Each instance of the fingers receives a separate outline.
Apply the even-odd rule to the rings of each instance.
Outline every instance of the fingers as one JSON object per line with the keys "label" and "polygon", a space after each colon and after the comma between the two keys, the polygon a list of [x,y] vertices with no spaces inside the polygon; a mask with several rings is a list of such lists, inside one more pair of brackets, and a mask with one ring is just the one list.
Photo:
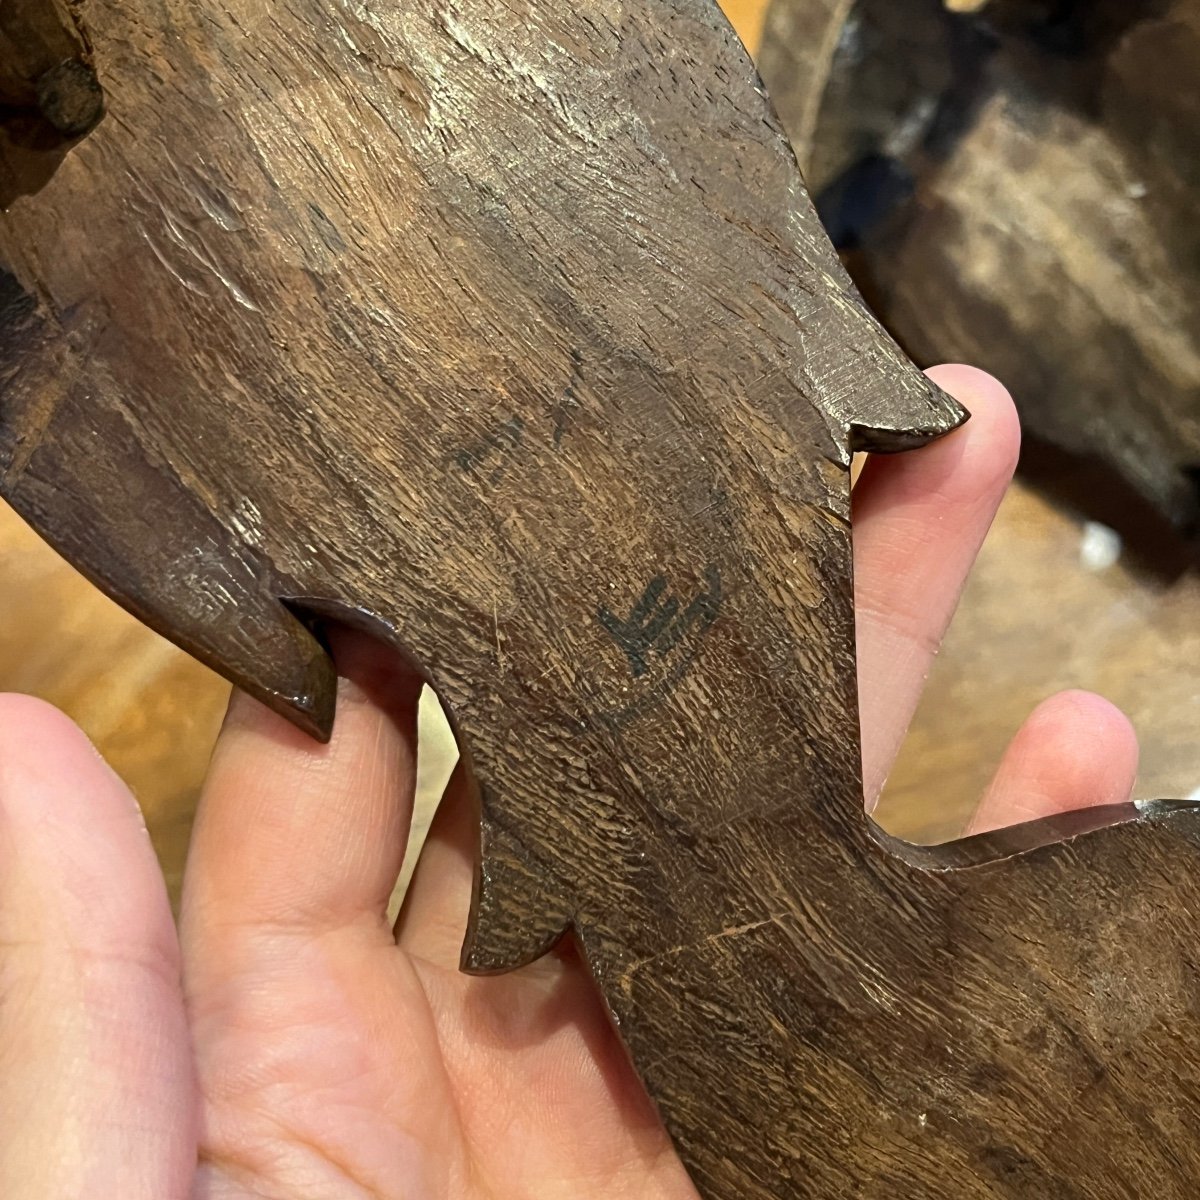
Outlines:
{"label": "fingers", "polygon": [[415,774],[416,716],[421,680],[396,654],[357,635],[338,632],[332,642],[341,675],[332,741],[323,747],[253,700],[236,694],[220,738],[197,814],[182,905],[182,929],[191,978],[217,963],[228,967],[222,945],[233,932],[267,928],[317,932],[366,920],[386,928],[386,905],[402,864],[411,816]]}
{"label": "fingers", "polygon": [[[1019,428],[1010,397],[995,380],[969,367],[940,367],[929,374],[972,412],[972,420],[957,433],[912,455],[871,459],[854,493],[856,601],[865,793],[873,808],[915,710],[930,667],[978,551],[1011,478],[1019,450]],[[1046,702],[1035,711],[1012,743],[968,830],[975,833],[1092,804],[1121,803],[1130,797],[1137,768],[1137,742],[1128,720],[1108,702],[1087,693],[1071,691]]]}
{"label": "fingers", "polygon": [[1138,743],[1130,721],[1108,701],[1087,692],[1069,691],[1043,702],[1029,717],[1008,748],[998,770],[966,832],[974,834],[1086,806],[1125,803],[1131,797],[1138,766]]}
{"label": "fingers", "polygon": [[1020,443],[1019,424],[1010,396],[994,379],[970,367],[951,366],[933,369],[931,377],[966,406],[973,418],[963,428],[918,452],[891,457],[872,456],[855,488],[853,501],[859,682],[865,793],[869,810],[873,809],[916,708],[930,665],[952,616],[968,574],[1015,469]]}
{"label": "fingers", "polygon": [[26,697],[0,696],[0,1115],[0,1195],[13,1200],[55,1200],[81,1196],[150,1196],[181,1200],[189,1194],[196,1150],[191,1057],[179,978],[179,955],[165,886],[134,800],[76,727],[48,705]]}

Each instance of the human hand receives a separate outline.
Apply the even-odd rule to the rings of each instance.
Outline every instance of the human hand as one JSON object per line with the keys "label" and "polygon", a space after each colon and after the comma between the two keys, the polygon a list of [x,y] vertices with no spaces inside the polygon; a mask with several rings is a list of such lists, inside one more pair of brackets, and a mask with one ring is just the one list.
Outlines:
{"label": "human hand", "polygon": [[[343,680],[333,741],[322,748],[244,695],[235,697],[213,761],[195,826],[177,937],[161,875],[131,796],[64,716],[28,697],[0,698],[0,1194],[8,1200],[123,1197],[132,1200],[360,1200],[590,1199],[681,1200],[695,1195],[629,1065],[582,964],[569,946],[510,976],[476,980],[456,971],[470,895],[475,831],[460,778],[450,785],[394,937],[385,912],[403,855],[413,803],[418,677],[370,643],[340,635],[334,645]],[[855,553],[864,767],[869,804],[875,800],[916,705],[931,660],[1015,463],[1018,435],[1012,403],[992,381],[966,368],[940,368],[935,378],[967,404],[976,419],[946,440],[911,455],[871,460],[855,492]],[[1136,768],[1136,742],[1125,718],[1100,698],[1071,692],[1042,704],[1015,739],[974,819],[977,830],[1070,808],[1127,800]]]}

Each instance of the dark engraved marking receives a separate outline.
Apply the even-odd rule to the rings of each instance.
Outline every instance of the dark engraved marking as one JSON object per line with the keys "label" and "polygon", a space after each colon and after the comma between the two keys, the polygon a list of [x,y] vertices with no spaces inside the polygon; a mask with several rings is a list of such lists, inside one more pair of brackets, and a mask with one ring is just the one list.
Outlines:
{"label": "dark engraved marking", "polygon": [[573,414],[580,407],[575,388],[581,379],[582,357],[577,348],[571,348],[572,374],[554,410],[554,423],[553,442],[555,449],[559,448],[566,433],[573,420]]}
{"label": "dark engraved marking", "polygon": [[626,619],[619,618],[604,606],[597,608],[597,618],[625,653],[635,679],[644,676],[648,670],[651,654],[664,659],[677,647],[692,628],[697,626],[701,633],[712,624],[719,610],[721,595],[721,582],[719,570],[711,564],[705,571],[706,590],[696,597],[680,612],[681,602],[673,596],[667,595],[668,580],[660,575],[652,579]]}
{"label": "dark engraved marking", "polygon": [[485,464],[494,459],[498,460],[488,478],[489,484],[496,484],[502,475],[507,460],[522,442],[526,423],[520,416],[514,416],[487,433],[476,442],[460,449],[454,454],[454,462],[464,472],[474,474]]}
{"label": "dark engraved marking", "polygon": [[[702,643],[697,635],[687,643],[679,653],[671,656],[673,660],[662,675],[627,703],[594,714],[593,719],[599,724],[614,730],[621,729],[655,707],[687,675],[699,653]],[[662,661],[684,642],[685,635],[692,630],[702,635],[716,619],[722,603],[722,581],[718,568],[711,566],[705,570],[706,591],[694,599],[680,615],[677,602],[674,610],[675,620],[667,625],[651,648],[643,654],[643,662],[651,652]],[[656,577],[650,584],[630,619],[642,608],[648,595],[655,593],[653,604],[662,596],[662,589],[657,587],[662,577]]]}
{"label": "dark engraved marking", "polygon": [[565,389],[554,414],[555,420],[553,435],[553,443],[556,449],[560,447],[563,439],[571,423],[571,414],[573,410],[579,408],[573,385],[569,384]]}

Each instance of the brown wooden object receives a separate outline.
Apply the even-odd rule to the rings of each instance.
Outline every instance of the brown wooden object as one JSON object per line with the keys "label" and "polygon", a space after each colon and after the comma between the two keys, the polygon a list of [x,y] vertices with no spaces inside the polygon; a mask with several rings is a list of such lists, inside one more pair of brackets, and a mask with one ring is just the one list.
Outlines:
{"label": "brown wooden object", "polygon": [[1200,1165],[1190,1126],[1197,1060],[1195,915],[1200,907],[1200,827],[1188,805],[1094,811],[930,851],[890,841],[863,814],[856,707],[847,468],[852,448],[902,450],[955,428],[963,413],[903,360],[865,311],[820,229],[787,142],[744,51],[709,2],[345,4],[131,0],[84,9],[108,116],[0,221],[0,490],[52,543],[131,610],[319,737],[333,721],[334,671],[315,631],[329,618],[360,625],[417,660],[453,713],[481,802],[482,858],[463,966],[479,973],[519,968],[572,930],[685,1162],[706,1198],[1191,1195]]}
{"label": "brown wooden object", "polygon": [[[1200,538],[1200,143],[1200,0],[994,0],[952,13],[944,0],[774,0],[759,63],[823,212],[855,278],[886,325],[919,362],[966,360],[996,372],[1013,389],[1028,437],[1025,470],[1084,509],[1132,534],[1167,527],[1186,538]],[[809,70],[810,46],[838,47],[821,71]]]}

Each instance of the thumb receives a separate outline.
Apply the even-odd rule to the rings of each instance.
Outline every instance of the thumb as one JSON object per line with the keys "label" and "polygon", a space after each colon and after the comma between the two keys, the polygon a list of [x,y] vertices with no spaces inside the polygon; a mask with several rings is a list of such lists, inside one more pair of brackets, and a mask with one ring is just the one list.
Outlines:
{"label": "thumb", "polygon": [[133,798],[74,725],[51,707],[26,697],[0,696],[0,1194],[8,1200],[65,1200],[83,1195],[181,1200],[189,1194],[195,1163],[194,1087],[179,973],[179,955],[165,887]]}

